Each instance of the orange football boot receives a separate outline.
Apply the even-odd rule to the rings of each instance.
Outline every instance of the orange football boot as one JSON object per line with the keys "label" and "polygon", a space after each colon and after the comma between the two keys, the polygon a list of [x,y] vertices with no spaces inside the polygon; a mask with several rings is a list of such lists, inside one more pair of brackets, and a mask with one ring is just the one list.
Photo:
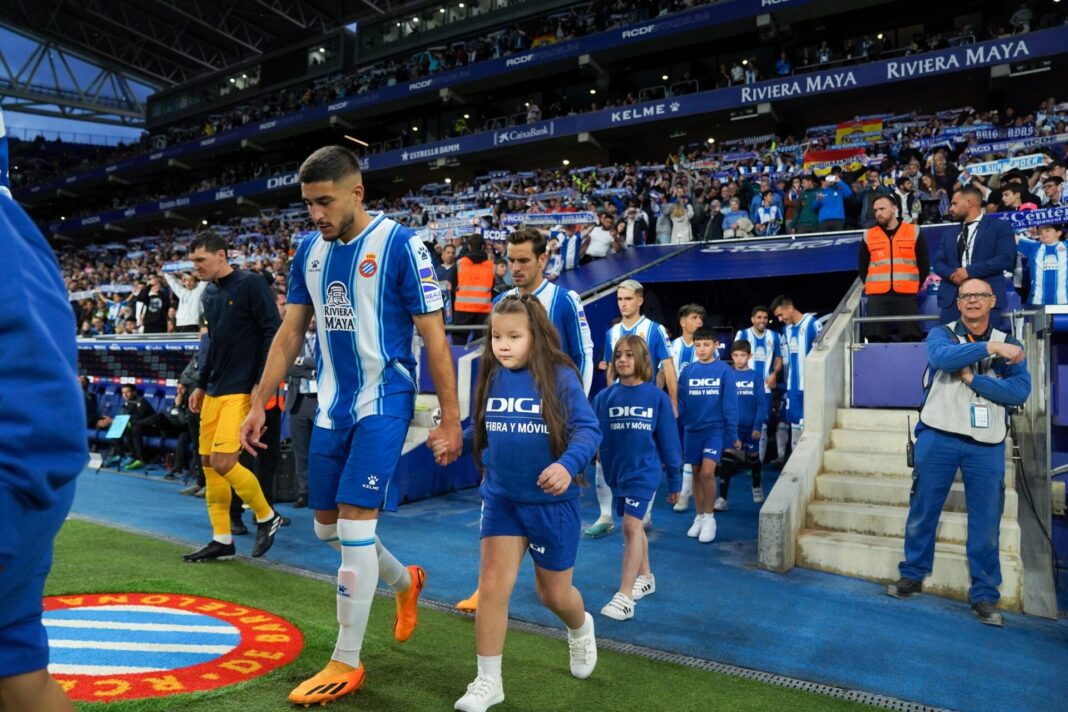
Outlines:
{"label": "orange football boot", "polygon": [[455,605],[457,609],[463,612],[473,613],[477,611],[478,595],[478,588],[466,599],[462,600]]}
{"label": "orange football boot", "polygon": [[324,669],[292,690],[288,697],[290,702],[308,707],[314,704],[324,705],[361,689],[365,681],[364,667],[362,663],[357,669],[340,662],[332,660]]}
{"label": "orange football boot", "polygon": [[396,594],[396,615],[394,625],[394,634],[396,640],[403,643],[409,639],[415,630],[418,620],[418,611],[417,604],[419,596],[425,585],[426,575],[425,571],[421,566],[411,565],[406,567],[410,575],[411,584],[407,590]]}

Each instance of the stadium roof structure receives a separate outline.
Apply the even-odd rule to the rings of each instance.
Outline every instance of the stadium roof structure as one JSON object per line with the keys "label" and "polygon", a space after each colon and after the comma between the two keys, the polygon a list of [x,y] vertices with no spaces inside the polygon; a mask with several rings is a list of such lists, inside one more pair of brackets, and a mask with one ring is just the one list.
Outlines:
{"label": "stadium roof structure", "polygon": [[[141,126],[144,121],[144,105],[130,86],[131,81],[158,91],[225,69],[301,39],[330,32],[346,24],[385,17],[397,11],[429,3],[425,0],[6,0],[0,4],[0,24],[38,43],[33,55],[20,64],[0,57],[0,97],[7,98],[6,109],[99,122]],[[68,65],[72,56],[99,71],[88,78]]]}

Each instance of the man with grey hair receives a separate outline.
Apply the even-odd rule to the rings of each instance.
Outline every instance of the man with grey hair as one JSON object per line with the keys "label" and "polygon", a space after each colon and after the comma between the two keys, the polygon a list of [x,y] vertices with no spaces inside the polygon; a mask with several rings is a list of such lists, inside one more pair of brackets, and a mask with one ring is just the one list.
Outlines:
{"label": "man with grey hair", "polygon": [[[621,319],[606,332],[604,357],[598,368],[606,373],[607,379],[610,383],[616,379],[611,364],[614,347],[621,337],[628,335],[639,335],[646,341],[652,360],[653,373],[657,383],[665,385],[677,414],[677,375],[671,354],[669,334],[662,325],[641,315],[641,307],[644,301],[644,287],[637,280],[629,279],[620,283],[617,289],[617,300]],[[605,482],[601,466],[599,461],[597,465],[596,484],[600,515],[596,522],[584,531],[587,535],[596,538],[609,534],[615,529],[611,511],[612,499],[611,491]]]}

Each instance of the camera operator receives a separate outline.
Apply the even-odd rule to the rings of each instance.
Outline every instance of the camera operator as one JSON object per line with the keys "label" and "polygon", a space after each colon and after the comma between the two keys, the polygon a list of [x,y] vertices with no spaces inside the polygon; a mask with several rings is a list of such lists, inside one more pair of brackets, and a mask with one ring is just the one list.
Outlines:
{"label": "camera operator", "polygon": [[989,283],[975,278],[962,281],[957,298],[961,319],[933,329],[925,340],[929,366],[925,375],[926,393],[916,430],[915,465],[910,510],[905,530],[904,559],[899,566],[901,579],[887,587],[887,594],[902,599],[922,591],[923,579],[931,573],[935,551],[936,531],[942,508],[959,468],[962,473],[966,495],[968,528],[967,553],[971,583],[969,599],[980,623],[1001,626],[1003,617],[996,611],[1001,581],[999,536],[1004,497],[1005,445],[1010,407],[1022,405],[1030,394],[1031,382],[1022,346],[1015,338],[991,326],[990,315],[996,300]]}

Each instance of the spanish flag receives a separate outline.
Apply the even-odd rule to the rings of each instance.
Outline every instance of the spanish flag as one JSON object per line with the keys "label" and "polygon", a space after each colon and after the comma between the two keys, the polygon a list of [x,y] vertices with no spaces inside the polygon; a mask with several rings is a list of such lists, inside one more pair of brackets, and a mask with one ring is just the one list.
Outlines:
{"label": "spanish flag", "polygon": [[881,140],[883,128],[883,119],[867,119],[840,123],[836,125],[835,143],[839,145],[854,143],[860,141],[867,141],[871,142]]}

